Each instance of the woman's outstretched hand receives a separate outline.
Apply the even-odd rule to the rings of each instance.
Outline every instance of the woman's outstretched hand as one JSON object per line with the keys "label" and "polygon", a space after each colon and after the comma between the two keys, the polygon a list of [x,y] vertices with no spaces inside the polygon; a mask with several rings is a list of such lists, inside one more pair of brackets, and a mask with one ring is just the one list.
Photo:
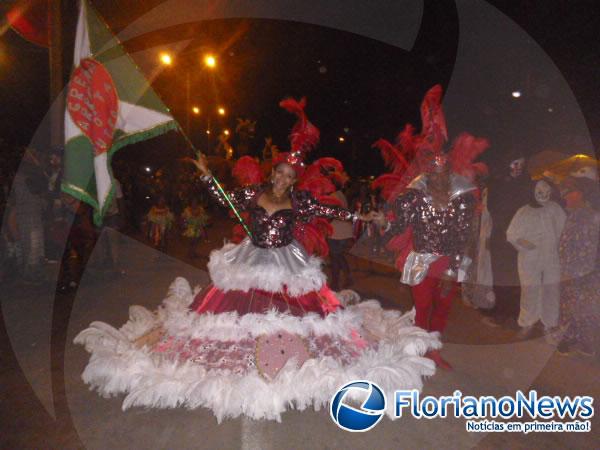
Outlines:
{"label": "woman's outstretched hand", "polygon": [[203,176],[208,176],[212,174],[208,168],[207,160],[205,155],[199,152],[197,158],[198,159],[194,159],[189,157],[183,158],[183,160],[191,163],[201,172]]}
{"label": "woman's outstretched hand", "polygon": [[369,212],[364,214],[362,213],[358,215],[358,219],[364,222],[369,222],[373,221],[375,216],[377,213],[373,211],[371,211]]}

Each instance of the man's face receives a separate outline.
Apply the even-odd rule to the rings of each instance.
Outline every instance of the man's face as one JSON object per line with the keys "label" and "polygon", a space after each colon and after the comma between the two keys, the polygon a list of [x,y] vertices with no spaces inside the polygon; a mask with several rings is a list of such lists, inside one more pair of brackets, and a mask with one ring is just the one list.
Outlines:
{"label": "man's face", "polygon": [[447,191],[449,188],[449,174],[450,174],[448,166],[446,164],[441,170],[432,172],[429,176],[429,180],[430,188],[439,191]]}
{"label": "man's face", "polygon": [[515,160],[513,160],[510,164],[510,173],[511,177],[516,178],[520,176],[523,172],[525,162],[525,158],[519,158]]}

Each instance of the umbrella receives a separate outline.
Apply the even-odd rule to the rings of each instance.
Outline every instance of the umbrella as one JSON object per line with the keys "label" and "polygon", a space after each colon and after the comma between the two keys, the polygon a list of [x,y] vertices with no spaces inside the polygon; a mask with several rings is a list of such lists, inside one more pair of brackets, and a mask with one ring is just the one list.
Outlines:
{"label": "umbrella", "polygon": [[529,158],[527,165],[528,172],[533,179],[539,179],[547,172],[558,163],[564,160],[568,157],[566,154],[553,150],[545,150],[538,153]]}

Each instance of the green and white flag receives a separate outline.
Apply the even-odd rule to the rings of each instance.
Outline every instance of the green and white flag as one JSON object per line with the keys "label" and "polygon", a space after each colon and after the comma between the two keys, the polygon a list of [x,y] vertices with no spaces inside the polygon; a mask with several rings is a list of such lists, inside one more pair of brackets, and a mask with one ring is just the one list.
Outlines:
{"label": "green and white flag", "polygon": [[112,155],[125,145],[141,141],[178,128],[169,110],[153,90],[148,81],[111,31],[86,0],[81,0],[74,54],[74,68],[68,88],[65,117],[65,160],[62,190],[91,205],[94,209],[94,221],[100,225],[103,216],[113,200],[114,190],[111,163]]}

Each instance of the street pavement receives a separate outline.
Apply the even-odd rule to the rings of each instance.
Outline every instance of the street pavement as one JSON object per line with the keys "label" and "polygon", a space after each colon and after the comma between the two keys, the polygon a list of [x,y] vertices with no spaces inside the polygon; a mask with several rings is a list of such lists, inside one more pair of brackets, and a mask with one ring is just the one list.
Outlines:
{"label": "street pavement", "polygon": [[[186,277],[192,286],[207,284],[206,262],[209,251],[220,246],[230,230],[230,222],[217,220],[210,232],[210,242],[202,244],[200,258],[189,259],[185,242],[175,238],[164,255],[134,236],[120,235],[121,274],[93,267],[98,261],[98,244],[78,289],[70,295],[53,295],[58,266],[48,265],[48,284],[33,287],[16,281],[2,285],[2,309],[0,387],[0,448],[13,449],[29,448],[146,449],[230,448],[235,449],[452,449],[599,448],[598,419],[592,419],[591,433],[467,433],[464,419],[417,419],[406,417],[393,421],[385,418],[368,433],[350,433],[337,428],[325,410],[289,411],[283,415],[281,423],[240,418],[219,423],[207,409],[187,410],[183,409],[155,410],[137,408],[121,411],[122,397],[102,398],[82,383],[81,374],[89,356],[82,347],[73,344],[74,336],[96,319],[118,327],[127,320],[129,306],[135,304],[154,310],[165,296],[169,285],[178,276]],[[454,371],[439,371],[425,382],[424,395],[450,395],[458,389],[465,395],[514,395],[516,390],[536,389],[540,395],[591,395],[598,399],[600,392],[600,365],[597,360],[579,355],[560,356],[540,335],[524,340],[511,328],[490,328],[482,323],[480,314],[457,298],[451,313],[443,353],[454,366]],[[359,244],[352,250],[350,259],[355,281],[353,287],[364,299],[377,298],[387,308],[407,310],[411,307],[410,292],[401,285],[386,256],[370,257],[369,247]]]}

